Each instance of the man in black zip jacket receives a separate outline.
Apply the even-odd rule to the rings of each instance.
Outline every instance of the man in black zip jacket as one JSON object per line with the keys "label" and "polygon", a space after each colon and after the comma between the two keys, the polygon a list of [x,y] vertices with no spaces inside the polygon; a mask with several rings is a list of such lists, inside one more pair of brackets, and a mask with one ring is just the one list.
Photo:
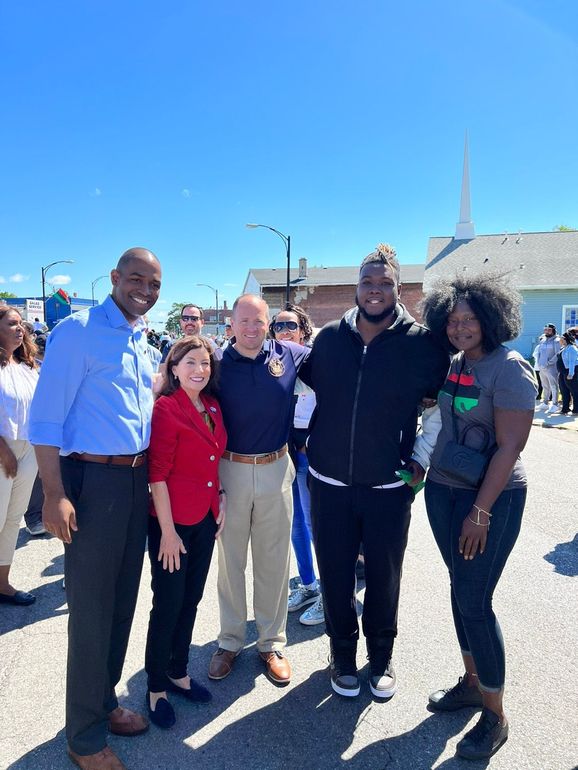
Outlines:
{"label": "man in black zip jacket", "polygon": [[[414,491],[395,474],[403,468],[412,472],[411,486],[423,479],[429,453],[415,450],[418,408],[424,398],[435,398],[448,370],[449,359],[424,326],[418,325],[400,302],[399,264],[394,250],[383,243],[361,263],[355,306],[339,321],[327,324],[316,337],[311,355],[300,371],[300,378],[316,391],[317,406],[311,422],[307,453],[310,465],[311,510],[315,547],[323,592],[327,632],[331,643],[331,685],[338,694],[352,698],[360,691],[355,655],[359,633],[356,610],[355,567],[361,543],[364,551],[366,586],[362,622],[370,664],[370,688],[375,697],[390,698],[397,688],[391,660],[394,639],[397,632],[397,614],[403,557],[406,546]],[[438,429],[432,418],[429,436],[420,437],[433,446]]]}

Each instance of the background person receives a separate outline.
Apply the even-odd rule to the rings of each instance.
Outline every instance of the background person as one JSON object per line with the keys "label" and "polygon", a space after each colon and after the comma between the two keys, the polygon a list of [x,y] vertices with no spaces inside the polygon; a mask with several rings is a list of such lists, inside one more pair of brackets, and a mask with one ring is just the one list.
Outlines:
{"label": "background person", "polygon": [[[27,531],[30,535],[35,537],[44,535],[46,531],[42,522],[42,510],[44,499],[42,484],[39,474],[37,474],[35,479],[27,509],[24,515],[24,519]],[[42,333],[36,333],[34,340],[37,349],[35,356],[36,365],[40,368],[44,357],[47,339],[47,335]]]}
{"label": "background person", "polygon": [[[468,759],[487,758],[500,748],[508,737],[508,724],[503,708],[505,661],[503,638],[492,605],[493,594],[519,532],[526,498],[527,478],[519,456],[526,443],[532,423],[536,389],[532,368],[520,355],[501,344],[518,336],[521,328],[521,297],[498,276],[484,275],[437,283],[424,300],[424,321],[439,338],[446,336],[454,356],[447,379],[438,399],[443,424],[432,458],[425,491],[427,511],[434,536],[450,575],[452,613],[466,672],[454,687],[432,693],[429,706],[436,711],[451,711],[468,706],[482,707],[481,719],[457,744],[457,754]],[[445,446],[454,439],[454,418],[460,442],[479,451],[483,442],[482,428],[488,433],[489,446],[495,449],[479,488],[457,478],[444,467],[442,460]]]}
{"label": "background person", "polygon": [[174,711],[167,698],[167,690],[180,694],[192,702],[208,702],[211,698],[210,692],[187,675],[188,656],[198,604],[202,597],[215,542],[224,527],[226,497],[219,484],[218,463],[226,444],[226,435],[220,408],[214,396],[215,365],[210,344],[199,336],[189,336],[173,345],[167,358],[166,380],[153,410],[149,463],[149,477],[152,499],[148,544],[152,575],[153,602],[147,638],[145,667],[148,677],[147,703],[151,720],[161,728],[171,727],[175,722]]}
{"label": "background person", "polygon": [[539,410],[545,410],[546,414],[558,411],[558,373],[556,365],[557,355],[561,348],[559,339],[556,328],[554,324],[549,323],[545,325],[543,335],[537,347],[537,352],[536,361],[539,368],[541,382],[543,389],[543,402],[536,408]]}
{"label": "background person", "polygon": [[[314,392],[298,379],[295,391],[296,400],[293,424],[289,439],[290,453],[296,469],[296,478],[293,483],[293,516],[291,539],[297,562],[300,584],[290,592],[288,603],[288,612],[294,612],[310,605],[302,614],[299,619],[303,625],[316,625],[324,622],[323,601],[314,570],[310,505],[310,496],[307,484],[307,478],[309,466],[306,453],[306,444],[310,420],[316,405]],[[288,302],[284,309],[275,316],[270,326],[270,334],[276,339],[309,346],[313,335],[313,327],[309,317],[301,307]]]}
{"label": "background person", "polygon": [[559,375],[559,384],[562,401],[561,414],[566,415],[570,412],[570,402],[572,402],[572,415],[578,415],[578,351],[574,335],[570,332],[565,332],[560,336],[561,350],[557,357],[557,368]]}
{"label": "background person", "polygon": [[37,367],[35,361],[36,348],[30,335],[25,329],[19,312],[4,304],[0,308],[0,603],[14,605],[29,605],[35,601],[34,595],[14,588],[9,582],[9,574],[15,551],[20,523],[28,505],[37,471],[37,466],[33,448],[29,441],[29,425],[30,407],[38,379]]}

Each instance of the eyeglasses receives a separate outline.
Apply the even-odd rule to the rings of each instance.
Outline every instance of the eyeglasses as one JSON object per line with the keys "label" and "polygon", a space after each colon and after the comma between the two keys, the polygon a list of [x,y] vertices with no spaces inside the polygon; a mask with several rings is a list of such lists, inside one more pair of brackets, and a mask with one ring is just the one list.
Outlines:
{"label": "eyeglasses", "polygon": [[190,321],[197,322],[201,320],[201,317],[197,315],[182,315],[180,319],[186,322]]}
{"label": "eyeglasses", "polygon": [[275,333],[279,333],[285,330],[296,331],[299,327],[298,323],[294,321],[278,321],[273,324],[273,330]]}

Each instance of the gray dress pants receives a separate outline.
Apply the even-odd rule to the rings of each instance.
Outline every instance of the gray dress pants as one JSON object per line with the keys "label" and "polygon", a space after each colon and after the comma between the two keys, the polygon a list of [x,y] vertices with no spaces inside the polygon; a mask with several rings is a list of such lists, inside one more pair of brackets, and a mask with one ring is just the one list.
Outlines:
{"label": "gray dress pants", "polygon": [[71,545],[65,545],[65,576],[69,612],[66,699],[66,734],[70,748],[81,756],[97,753],[106,746],[108,714],[118,706],[114,689],[121,676],[136,603],[143,561],[148,521],[147,463],[136,468],[76,461],[69,458],[61,458],[61,469],[65,490],[76,511],[78,531],[73,533]]}

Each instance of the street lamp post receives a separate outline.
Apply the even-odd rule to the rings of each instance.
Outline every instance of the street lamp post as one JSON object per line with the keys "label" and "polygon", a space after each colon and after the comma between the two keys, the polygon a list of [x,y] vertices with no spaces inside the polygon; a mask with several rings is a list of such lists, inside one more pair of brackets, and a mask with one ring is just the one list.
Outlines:
{"label": "street lamp post", "polygon": [[206,287],[210,289],[215,292],[215,298],[216,320],[216,336],[218,337],[220,332],[219,315],[218,289],[215,288],[210,285],[202,283],[198,283],[195,285]]}
{"label": "street lamp post", "polygon": [[108,276],[108,274],[104,274],[95,279],[91,282],[92,302],[92,306],[96,305],[95,304],[95,300],[94,291],[95,286],[101,279],[109,277]]}
{"label": "street lamp post", "polygon": [[59,260],[49,264],[49,265],[41,268],[42,286],[42,296],[44,319],[45,324],[46,322],[46,310],[45,305],[46,301],[45,290],[45,276],[49,269],[58,264],[63,264],[65,263],[69,264],[74,263],[74,260]]}
{"label": "street lamp post", "polygon": [[247,223],[246,227],[250,229],[263,228],[270,230],[279,236],[284,242],[286,249],[286,258],[287,262],[286,273],[286,290],[285,294],[286,303],[289,303],[290,299],[290,261],[291,239],[290,235],[285,235],[278,230],[268,225],[252,223]]}

